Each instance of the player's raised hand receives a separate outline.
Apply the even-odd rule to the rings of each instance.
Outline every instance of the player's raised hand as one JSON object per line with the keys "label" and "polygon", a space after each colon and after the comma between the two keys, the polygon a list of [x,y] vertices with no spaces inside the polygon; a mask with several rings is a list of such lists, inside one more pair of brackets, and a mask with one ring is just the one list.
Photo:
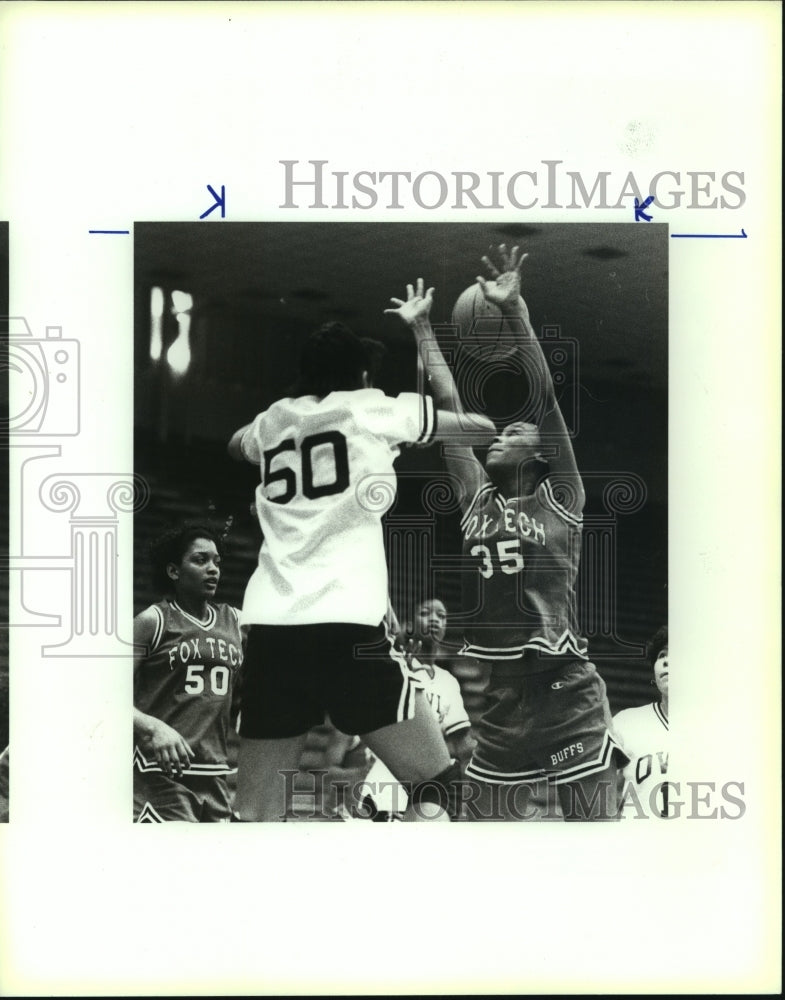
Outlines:
{"label": "player's raised hand", "polygon": [[149,732],[144,741],[148,749],[152,751],[157,762],[165,773],[170,776],[180,775],[189,765],[193,752],[183,737],[173,728],[161,720],[150,717],[151,721]]}
{"label": "player's raised hand", "polygon": [[424,282],[422,278],[418,278],[415,286],[407,285],[407,297],[406,301],[392,296],[390,300],[396,307],[383,310],[385,314],[394,314],[399,316],[407,325],[412,326],[419,320],[428,319],[435,289],[431,287],[424,291]]}
{"label": "player's raised hand", "polygon": [[397,636],[395,643],[396,647],[402,652],[407,662],[407,666],[411,669],[412,665],[412,659],[416,657],[421,653],[422,647],[422,641],[414,636],[412,632],[408,630],[402,630]]}
{"label": "player's raised hand", "polygon": [[481,258],[491,276],[491,281],[482,276],[477,276],[477,281],[480,285],[486,300],[502,309],[518,309],[521,285],[520,274],[521,267],[528,254],[519,254],[519,248],[514,246],[509,254],[505,243],[497,247],[497,254],[502,264],[502,270],[498,269],[489,256],[485,255]]}

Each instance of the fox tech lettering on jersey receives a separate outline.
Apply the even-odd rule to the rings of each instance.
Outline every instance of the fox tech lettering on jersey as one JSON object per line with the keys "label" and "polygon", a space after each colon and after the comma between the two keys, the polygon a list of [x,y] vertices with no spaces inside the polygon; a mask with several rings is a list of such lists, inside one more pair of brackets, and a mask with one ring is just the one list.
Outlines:
{"label": "fox tech lettering on jersey", "polygon": [[173,646],[167,651],[170,669],[174,669],[177,659],[183,664],[187,664],[192,660],[202,660],[202,655],[200,643],[203,639],[209,647],[211,657],[236,666],[242,664],[242,651],[232,643],[219,638],[207,637],[198,637],[183,641]]}
{"label": "fox tech lettering on jersey", "polygon": [[[503,512],[503,530],[509,534],[517,533],[524,538],[530,538],[544,546],[546,545],[546,537],[544,524],[529,516],[525,512],[521,511],[516,514],[511,508],[505,508]],[[488,538],[488,532],[497,527],[499,523],[497,518],[482,513],[482,520],[476,513],[470,519],[466,526],[464,536],[467,541],[472,538]]]}

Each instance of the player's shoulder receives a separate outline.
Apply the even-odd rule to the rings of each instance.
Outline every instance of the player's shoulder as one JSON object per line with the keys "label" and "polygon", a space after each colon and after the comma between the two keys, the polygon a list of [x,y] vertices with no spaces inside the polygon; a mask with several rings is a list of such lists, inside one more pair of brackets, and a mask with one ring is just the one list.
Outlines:
{"label": "player's shoulder", "polygon": [[613,720],[614,724],[623,726],[627,724],[636,723],[651,712],[651,703],[645,705],[627,708],[621,710],[613,716]]}
{"label": "player's shoulder", "polygon": [[460,687],[459,683],[456,677],[452,674],[450,670],[437,664],[433,664],[434,678],[439,680],[440,683],[450,687]]}
{"label": "player's shoulder", "polygon": [[482,478],[474,492],[468,499],[464,513],[461,520],[461,529],[465,528],[472,516],[491,507],[498,507],[501,511],[504,506],[504,501],[498,488],[487,478]]}
{"label": "player's shoulder", "polygon": [[241,610],[232,604],[225,602],[209,602],[209,605],[214,609],[217,618],[224,618],[239,626]]}
{"label": "player's shoulder", "polygon": [[165,615],[169,602],[161,601],[149,605],[137,614],[134,618],[134,625],[156,625]]}
{"label": "player's shoulder", "polygon": [[396,398],[388,395],[378,388],[361,388],[352,390],[338,390],[331,393],[322,400],[326,406],[330,404],[344,407],[350,410],[372,410],[390,406]]}
{"label": "player's shoulder", "polygon": [[138,613],[133,620],[133,626],[134,644],[139,645],[144,645],[149,652],[153,651],[157,646],[163,633],[167,618],[168,602],[162,601],[150,605]]}
{"label": "player's shoulder", "polygon": [[572,484],[560,477],[555,479],[548,473],[537,485],[534,495],[542,507],[556,514],[563,520],[576,527],[580,527],[583,521],[582,502],[578,493]]}
{"label": "player's shoulder", "polygon": [[433,688],[438,691],[445,697],[451,700],[458,699],[462,699],[462,695],[460,683],[456,677],[446,668],[434,664],[434,675],[431,683]]}
{"label": "player's shoulder", "polygon": [[253,422],[252,427],[262,427],[269,423],[284,419],[314,403],[317,398],[312,396],[285,396],[274,401],[265,409],[258,413]]}

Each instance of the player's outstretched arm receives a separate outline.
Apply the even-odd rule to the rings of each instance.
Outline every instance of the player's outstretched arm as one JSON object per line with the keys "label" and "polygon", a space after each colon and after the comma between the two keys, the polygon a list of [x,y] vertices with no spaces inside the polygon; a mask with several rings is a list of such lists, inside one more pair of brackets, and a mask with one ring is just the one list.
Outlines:
{"label": "player's outstretched arm", "polygon": [[488,480],[485,471],[475,456],[470,445],[488,443],[496,434],[495,425],[484,415],[467,413],[464,409],[451,371],[445,359],[431,326],[429,317],[434,288],[424,291],[424,280],[418,279],[415,287],[407,284],[407,300],[392,298],[395,308],[386,309],[385,313],[398,315],[412,330],[418,347],[418,362],[425,372],[432,390],[437,410],[437,440],[444,442],[444,452],[448,470],[460,485],[462,510],[467,509],[477,491]]}
{"label": "player's outstretched arm", "polygon": [[[189,745],[177,731],[161,720],[145,713],[134,706],[133,715],[134,736],[143,748],[152,753],[162,770],[170,776],[181,773],[183,769],[187,768],[193,753]],[[134,688],[140,679],[139,668],[151,649],[157,621],[152,608],[148,608],[134,618],[133,629],[133,640],[135,648],[134,661]]]}
{"label": "player's outstretched arm", "polygon": [[534,394],[539,416],[538,424],[543,445],[553,476],[562,477],[572,496],[571,509],[582,510],[585,497],[568,430],[556,397],[552,377],[539,341],[530,322],[528,307],[521,296],[521,268],[528,255],[524,253],[519,256],[519,248],[514,246],[508,254],[506,245],[502,244],[496,249],[504,270],[499,270],[487,255],[481,258],[491,276],[490,280],[482,276],[477,277],[486,300],[500,308],[510,327],[516,335],[519,349],[532,363],[526,367],[536,373],[537,385],[530,385],[530,391]]}

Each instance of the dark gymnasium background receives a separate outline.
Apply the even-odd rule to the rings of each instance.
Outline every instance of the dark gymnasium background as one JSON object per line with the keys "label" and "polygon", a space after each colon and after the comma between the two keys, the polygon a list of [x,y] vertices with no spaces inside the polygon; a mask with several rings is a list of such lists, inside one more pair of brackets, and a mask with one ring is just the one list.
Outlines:
{"label": "dark gymnasium background", "polygon": [[[650,671],[643,658],[645,640],[667,619],[668,227],[656,224],[589,224],[537,225],[405,223],[203,223],[141,223],[134,226],[135,284],[135,471],[150,485],[149,501],[135,514],[134,613],[160,597],[150,588],[146,551],[150,539],[163,528],[185,517],[232,518],[219,598],[241,605],[245,583],[255,564],[260,534],[250,511],[258,470],[229,460],[225,446],[232,432],[281,395],[295,378],[300,347],[310,331],[329,319],[343,320],[359,334],[384,340],[388,350],[378,384],[390,394],[416,389],[416,355],[411,335],[398,318],[382,315],[392,296],[405,296],[405,284],[420,276],[436,288],[432,324],[449,324],[454,299],[483,272],[479,259],[494,244],[520,245],[530,255],[523,268],[523,291],[552,369],[588,494],[578,603],[592,658],[607,682],[612,711],[651,700]],[[437,447],[405,450],[398,460],[399,498],[385,519],[392,595],[401,619],[406,619],[414,584],[430,578],[451,611],[459,610],[459,576],[448,564],[460,552],[459,515],[449,489],[432,488],[434,470],[445,468]],[[501,426],[515,414],[520,392],[511,373],[489,369],[483,390],[488,412]],[[451,661],[472,716],[481,709],[482,669],[463,658]]]}

